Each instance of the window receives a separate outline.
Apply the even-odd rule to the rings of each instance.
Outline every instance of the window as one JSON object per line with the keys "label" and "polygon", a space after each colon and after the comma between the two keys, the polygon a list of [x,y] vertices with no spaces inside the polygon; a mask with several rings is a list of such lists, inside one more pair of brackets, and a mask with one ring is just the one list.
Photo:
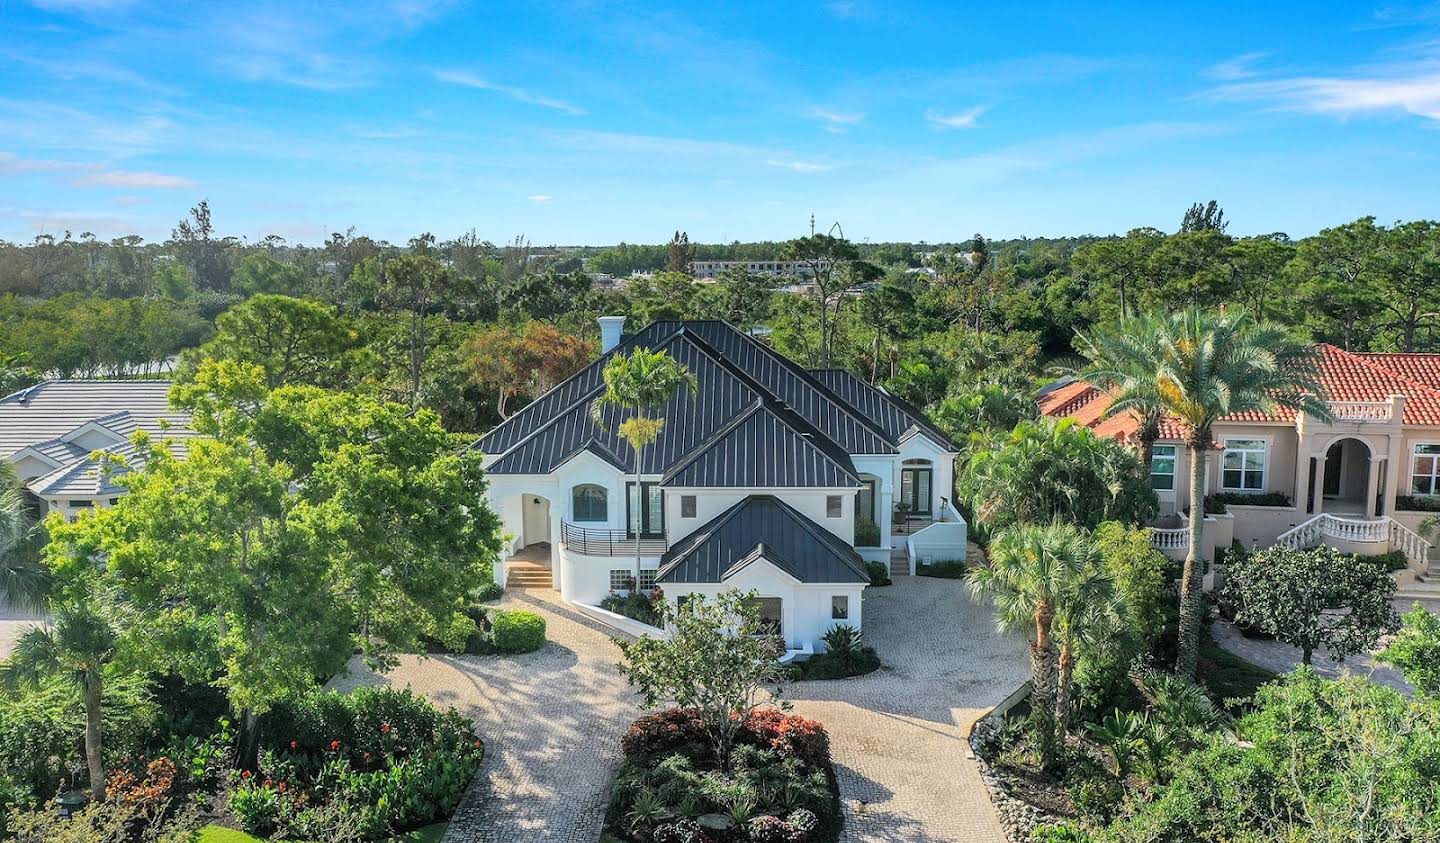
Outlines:
{"label": "window", "polygon": [[641,568],[638,584],[640,589],[647,591],[655,588],[658,569],[647,569]]}
{"label": "window", "polygon": [[585,484],[574,487],[572,494],[572,509],[574,522],[605,522],[608,518],[607,491],[604,487],[593,484]]}
{"label": "window", "polygon": [[642,482],[641,487],[644,504],[643,508],[636,506],[635,483],[627,483],[627,527],[628,535],[633,537],[637,531],[644,537],[662,537],[664,532],[663,491],[656,482]]}
{"label": "window", "polygon": [[826,515],[830,518],[837,518],[841,517],[843,510],[842,496],[836,495],[828,495],[826,498]]}
{"label": "window", "polygon": [[694,518],[697,514],[697,499],[695,495],[681,495],[681,516],[685,518]]}
{"label": "window", "polygon": [[1223,457],[1222,488],[1229,490],[1250,491],[1258,491],[1264,488],[1264,477],[1267,443],[1260,439],[1230,439],[1225,441],[1225,449]]}
{"label": "window", "polygon": [[609,573],[609,587],[611,592],[625,592],[630,590],[632,581],[631,571],[628,569],[611,569]]}
{"label": "window", "polygon": [[1173,491],[1175,487],[1176,455],[1176,446],[1170,445],[1154,445],[1150,473],[1151,488],[1158,491]]}
{"label": "window", "polygon": [[77,500],[73,499],[68,501],[68,506],[71,508],[87,508],[93,506],[93,501],[89,500]]}
{"label": "window", "polygon": [[1411,489],[1414,494],[1425,495],[1440,494],[1440,444],[1425,443],[1414,445],[1411,473],[1412,477]]}
{"label": "window", "polygon": [[856,510],[855,515],[857,524],[864,522],[878,523],[875,517],[875,503],[877,499],[877,481],[873,479],[862,478],[862,489],[857,493]]}
{"label": "window", "polygon": [[848,595],[834,595],[832,598],[832,619],[839,620],[844,620],[848,619]]}
{"label": "window", "polygon": [[756,607],[761,627],[766,634],[783,635],[783,621],[782,614],[783,608],[782,599],[778,597],[756,597],[744,599],[743,604],[747,607]]}

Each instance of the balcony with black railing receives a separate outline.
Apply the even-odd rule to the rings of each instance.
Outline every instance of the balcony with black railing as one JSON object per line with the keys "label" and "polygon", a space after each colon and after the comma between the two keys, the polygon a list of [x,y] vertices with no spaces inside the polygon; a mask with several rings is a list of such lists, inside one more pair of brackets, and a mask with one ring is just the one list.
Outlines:
{"label": "balcony with black railing", "polygon": [[[575,553],[592,556],[615,557],[635,556],[637,552],[637,538],[625,530],[587,527],[562,521],[561,540],[565,547]],[[643,556],[661,556],[668,548],[668,540],[663,536],[640,535],[638,543],[638,555]]]}

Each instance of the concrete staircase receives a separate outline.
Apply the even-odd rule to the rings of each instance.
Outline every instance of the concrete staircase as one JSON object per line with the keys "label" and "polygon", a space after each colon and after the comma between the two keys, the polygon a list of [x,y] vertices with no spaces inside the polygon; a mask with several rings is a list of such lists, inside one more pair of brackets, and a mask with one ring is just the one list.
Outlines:
{"label": "concrete staircase", "polygon": [[890,561],[890,576],[893,578],[899,576],[910,576],[909,558],[906,548],[893,548]]}
{"label": "concrete staircase", "polygon": [[1434,608],[1440,609],[1440,563],[1431,562],[1424,575],[1418,576],[1409,571],[1396,573],[1397,587],[1394,598],[1406,604],[1418,600]]}
{"label": "concrete staircase", "polygon": [[553,580],[551,571],[548,564],[543,565],[531,562],[523,562],[513,561],[506,564],[506,588],[511,589],[553,589]]}

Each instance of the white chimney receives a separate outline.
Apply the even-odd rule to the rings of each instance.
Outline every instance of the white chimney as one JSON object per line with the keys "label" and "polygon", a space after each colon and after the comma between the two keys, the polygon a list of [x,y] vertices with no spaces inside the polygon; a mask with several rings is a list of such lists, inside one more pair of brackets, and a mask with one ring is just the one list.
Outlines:
{"label": "white chimney", "polygon": [[617,346],[621,340],[624,324],[626,320],[626,316],[604,316],[597,319],[601,332],[601,349],[602,353],[608,352]]}

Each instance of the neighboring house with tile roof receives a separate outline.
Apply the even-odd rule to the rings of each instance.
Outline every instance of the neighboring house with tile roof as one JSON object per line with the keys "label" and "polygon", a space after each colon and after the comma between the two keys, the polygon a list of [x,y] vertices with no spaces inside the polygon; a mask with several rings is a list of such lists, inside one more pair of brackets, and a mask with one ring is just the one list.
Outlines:
{"label": "neighboring house with tile roof", "polygon": [[14,466],[28,492],[44,503],[47,510],[72,515],[83,508],[112,505],[125,490],[114,482],[118,474],[127,471],[136,454],[130,440],[138,430],[169,442],[171,448],[183,454],[186,439],[193,435],[188,415],[171,410],[168,401],[170,382],[145,380],[48,380],[0,399],[0,454]]}
{"label": "neighboring house with tile roof", "polygon": [[[1215,426],[1216,452],[1207,469],[1206,494],[1257,495],[1256,503],[1230,503],[1217,519],[1205,552],[1229,545],[1231,535],[1250,548],[1318,536],[1356,552],[1406,549],[1418,574],[1424,575],[1424,544],[1413,533],[1427,514],[1414,508],[1419,503],[1440,503],[1440,355],[1356,353],[1321,344],[1320,380],[1334,417],[1329,423],[1285,408],[1270,414],[1252,412],[1223,418]],[[1162,517],[1154,533],[1157,545],[1178,556],[1185,552],[1184,526],[1175,515],[1189,511],[1189,454],[1185,442],[1186,430],[1176,418],[1164,418],[1151,467],[1151,484],[1161,499]],[[1042,415],[1072,419],[1104,436],[1133,442],[1140,426],[1132,413],[1108,414],[1109,396],[1082,381],[1054,385],[1037,398]]]}
{"label": "neighboring house with tile roof", "polygon": [[[949,500],[957,448],[916,409],[845,371],[805,369],[744,332],[722,321],[660,321],[621,340],[612,317],[600,359],[546,393],[489,432],[472,446],[486,457],[490,504],[502,519],[512,555],[498,579],[557,587],[568,602],[594,607],[609,593],[658,585],[670,600],[737,587],[758,592],[762,612],[794,648],[819,647],[822,633],[839,622],[860,626],[866,560],[895,562],[897,573],[913,573],[917,561],[965,558],[966,524]],[[604,389],[600,373],[612,355],[638,348],[664,350],[696,376],[697,391],[677,391],[661,413],[667,421],[657,441],[643,452],[640,489],[633,488],[633,452],[616,431],[628,413],[609,407],[600,426],[591,417],[591,405]],[[638,573],[634,563],[637,533],[641,547]]]}

